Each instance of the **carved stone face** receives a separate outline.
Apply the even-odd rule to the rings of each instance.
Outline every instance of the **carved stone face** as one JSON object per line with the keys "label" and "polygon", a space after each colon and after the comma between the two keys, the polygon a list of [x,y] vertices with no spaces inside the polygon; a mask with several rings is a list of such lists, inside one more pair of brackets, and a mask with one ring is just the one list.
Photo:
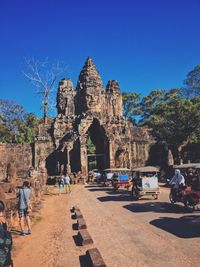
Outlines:
{"label": "carved stone face", "polygon": [[84,97],[85,106],[86,110],[96,111],[97,110],[100,103],[100,101],[98,100],[100,100],[98,95],[94,95],[90,93],[86,93],[86,95]]}

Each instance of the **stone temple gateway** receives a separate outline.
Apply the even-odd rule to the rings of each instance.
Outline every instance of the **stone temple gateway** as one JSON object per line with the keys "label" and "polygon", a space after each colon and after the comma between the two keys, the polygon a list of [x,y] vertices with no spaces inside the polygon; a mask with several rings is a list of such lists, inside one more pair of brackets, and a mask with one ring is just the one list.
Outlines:
{"label": "stone temple gateway", "polygon": [[34,164],[36,169],[46,167],[49,175],[58,175],[64,172],[77,172],[81,171],[84,176],[89,170],[93,168],[99,169],[125,167],[130,168],[137,166],[143,166],[148,159],[149,149],[152,141],[146,129],[138,128],[128,123],[123,116],[122,109],[122,98],[117,80],[109,80],[105,89],[104,89],[101,78],[91,58],[88,58],[80,73],[77,85],[75,90],[71,80],[67,78],[60,81],[57,94],[57,108],[58,114],[51,125],[40,125],[39,134],[34,145]]}

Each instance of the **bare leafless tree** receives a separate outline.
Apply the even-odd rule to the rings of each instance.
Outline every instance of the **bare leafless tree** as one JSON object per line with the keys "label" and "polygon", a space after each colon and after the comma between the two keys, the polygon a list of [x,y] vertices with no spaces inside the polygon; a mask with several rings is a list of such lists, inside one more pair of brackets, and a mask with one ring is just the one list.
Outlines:
{"label": "bare leafless tree", "polygon": [[54,64],[50,64],[48,60],[49,59],[46,59],[42,61],[33,58],[29,59],[25,59],[25,71],[23,71],[23,73],[28,80],[35,86],[36,90],[36,94],[40,96],[42,99],[43,116],[45,125],[47,122],[47,112],[50,107],[51,107],[52,101],[51,97],[54,92],[55,92],[55,88],[54,87],[57,80],[63,72],[63,68],[61,67],[59,63]]}

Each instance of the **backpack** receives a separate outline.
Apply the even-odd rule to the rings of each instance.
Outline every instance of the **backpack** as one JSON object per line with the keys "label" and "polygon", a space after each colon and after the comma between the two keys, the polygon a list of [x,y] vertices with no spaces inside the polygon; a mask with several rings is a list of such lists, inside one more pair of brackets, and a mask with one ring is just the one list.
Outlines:
{"label": "backpack", "polygon": [[0,267],[1,267],[5,266],[9,264],[11,260],[11,256],[10,256],[12,245],[12,238],[10,233],[6,230],[4,225],[1,222],[0,224]]}

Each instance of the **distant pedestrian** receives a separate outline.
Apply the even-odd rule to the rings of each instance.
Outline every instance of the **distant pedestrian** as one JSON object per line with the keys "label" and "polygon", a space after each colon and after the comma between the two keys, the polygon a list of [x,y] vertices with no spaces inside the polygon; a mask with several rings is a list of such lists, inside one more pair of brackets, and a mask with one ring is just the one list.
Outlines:
{"label": "distant pedestrian", "polygon": [[63,174],[59,179],[59,183],[58,181],[59,185],[59,196],[61,194],[65,183],[64,182],[64,178],[65,178]]}
{"label": "distant pedestrian", "polygon": [[69,193],[71,193],[71,189],[70,178],[67,173],[65,177],[64,175],[64,182],[66,190],[66,192],[67,194],[69,190]]}
{"label": "distant pedestrian", "polygon": [[12,239],[11,235],[8,231],[7,227],[7,223],[4,216],[5,205],[4,204],[1,200],[0,203],[0,266],[3,267],[9,267],[13,266],[12,264],[11,255],[12,243]]}
{"label": "distant pedestrian", "polygon": [[24,221],[25,219],[28,229],[28,230],[27,234],[31,234],[32,231],[31,228],[30,214],[31,210],[30,200],[31,194],[30,183],[27,181],[25,181],[21,189],[19,189],[18,198],[19,196],[18,210],[19,216],[20,222],[19,220],[21,231],[21,235],[23,236],[27,235],[26,234],[24,230]]}

